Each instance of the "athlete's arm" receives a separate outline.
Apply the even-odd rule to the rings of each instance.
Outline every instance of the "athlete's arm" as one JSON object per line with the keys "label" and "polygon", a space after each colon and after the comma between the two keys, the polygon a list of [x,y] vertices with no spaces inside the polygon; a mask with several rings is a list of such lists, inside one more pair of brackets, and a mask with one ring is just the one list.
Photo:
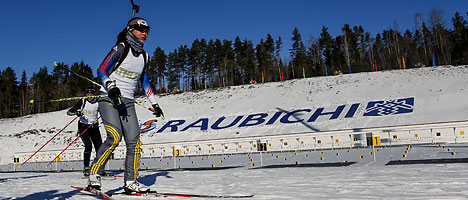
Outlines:
{"label": "athlete's arm", "polygon": [[76,110],[77,112],[82,106],[82,102],[83,102],[82,100],[78,100],[76,104],[71,108],[67,111],[67,115],[72,116],[76,114]]}
{"label": "athlete's arm", "polygon": [[140,80],[143,90],[144,90],[147,97],[150,101],[152,105],[157,104],[157,102],[150,84],[148,73],[148,64],[144,69],[141,76],[140,75]]}
{"label": "athlete's arm", "polygon": [[98,69],[97,72],[98,77],[104,87],[108,88],[109,86],[109,82],[108,84],[109,80],[111,84],[113,84],[111,79],[109,78],[110,74],[114,71],[116,66],[120,59],[123,55],[124,49],[124,44],[120,43],[120,44],[115,45],[105,58]]}

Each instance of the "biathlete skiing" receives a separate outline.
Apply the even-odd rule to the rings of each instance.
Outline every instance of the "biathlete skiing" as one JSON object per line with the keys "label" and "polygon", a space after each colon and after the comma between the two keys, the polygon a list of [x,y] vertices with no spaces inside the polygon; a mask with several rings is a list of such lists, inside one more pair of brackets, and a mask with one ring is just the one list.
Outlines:
{"label": "biathlete skiing", "polygon": [[[71,116],[76,115],[80,117],[78,124],[78,134],[83,142],[85,146],[83,157],[83,162],[84,166],[83,170],[84,176],[89,176],[90,170],[90,160],[93,144],[94,146],[96,154],[102,143],[101,135],[99,130],[98,117],[98,103],[97,98],[88,98],[86,99],[81,99],[71,108],[67,111],[67,115]],[[96,94],[94,88],[90,87],[86,91],[86,96],[93,96]],[[101,175],[106,175],[103,171]]]}
{"label": "biathlete skiing", "polygon": [[147,97],[151,103],[156,117],[163,117],[163,113],[157,102],[150,85],[147,71],[149,61],[148,54],[144,51],[143,46],[148,36],[150,28],[145,20],[139,17],[136,17],[129,20],[126,27],[118,34],[116,44],[101,64],[97,71],[98,77],[102,83],[101,92],[109,94],[108,96],[99,99],[99,110],[107,135],[106,139],[99,149],[91,167],[90,174],[88,181],[88,187],[95,189],[100,190],[101,186],[101,179],[99,174],[102,173],[110,156],[123,137],[126,144],[125,173],[124,171],[124,192],[131,193],[145,192],[149,191],[149,187],[142,184],[137,181],[141,150],[141,146],[139,126],[134,104],[134,91],[137,86],[137,81],[140,81]]}

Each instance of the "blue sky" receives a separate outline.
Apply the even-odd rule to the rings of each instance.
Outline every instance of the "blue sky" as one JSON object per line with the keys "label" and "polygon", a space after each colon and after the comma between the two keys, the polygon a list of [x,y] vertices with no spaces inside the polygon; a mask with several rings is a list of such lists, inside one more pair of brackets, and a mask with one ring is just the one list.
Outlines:
{"label": "blue sky", "polygon": [[[152,0],[133,0],[142,7],[137,15],[145,18],[151,27],[148,40],[145,44],[145,50],[151,55],[159,45],[167,54],[181,45],[190,45],[196,38],[234,40],[236,36],[251,40],[256,44],[269,33],[276,39],[282,36],[283,44],[282,57],[288,59],[293,28],[297,26],[306,45],[310,35],[319,38],[322,26],[326,26],[334,37],[341,34],[341,29],[345,23],[351,26],[362,25],[364,30],[374,35],[392,27],[397,22],[400,31],[408,29],[414,32],[415,26],[414,15],[420,12],[427,23],[432,8],[442,9],[447,27],[452,28],[451,19],[457,11],[467,20],[468,0],[394,0],[390,1],[366,0],[341,1],[337,0],[318,1],[310,0],[197,0],[176,0],[172,1]],[[28,78],[41,67],[47,66],[49,70],[53,69],[53,61],[68,63],[83,61],[95,70],[114,44],[118,33],[124,28],[131,15],[131,5],[129,0],[42,0],[17,0],[15,1],[3,1],[0,10],[2,47],[0,51],[0,71],[9,66],[14,69],[19,79],[23,70],[27,72]]]}

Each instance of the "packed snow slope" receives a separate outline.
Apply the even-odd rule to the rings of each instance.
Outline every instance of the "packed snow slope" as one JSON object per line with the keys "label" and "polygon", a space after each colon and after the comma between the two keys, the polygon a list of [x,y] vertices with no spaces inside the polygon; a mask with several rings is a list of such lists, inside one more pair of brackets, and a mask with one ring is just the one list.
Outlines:
{"label": "packed snow slope", "polygon": [[[230,87],[159,96],[158,101],[164,112],[165,120],[158,118],[157,127],[153,130],[142,134],[143,144],[183,141],[202,140],[297,133],[385,126],[391,126],[438,122],[459,121],[468,119],[468,105],[466,101],[468,94],[468,66],[440,66],[435,67],[350,74],[335,76],[290,80],[290,81]],[[10,162],[15,152],[34,152],[75,117],[66,116],[66,110],[16,118],[0,120],[0,165]],[[75,138],[77,129],[76,120],[46,146],[43,150],[61,150]],[[140,124],[155,118],[152,113],[136,104]],[[149,107],[149,102],[145,97],[136,99]],[[101,125],[101,133],[105,138],[105,131]],[[78,147],[82,145],[80,140],[73,147]]]}

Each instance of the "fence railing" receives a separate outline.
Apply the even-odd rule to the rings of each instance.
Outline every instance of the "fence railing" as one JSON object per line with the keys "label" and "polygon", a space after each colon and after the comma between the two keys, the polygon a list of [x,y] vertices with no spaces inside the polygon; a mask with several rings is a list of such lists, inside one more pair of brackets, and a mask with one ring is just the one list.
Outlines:
{"label": "fence railing", "polygon": [[[398,146],[412,144],[422,144],[447,143],[451,144],[462,143],[468,143],[468,121],[455,121],[453,122],[447,122],[394,126],[377,127],[353,129],[333,130],[328,131],[264,135],[260,136],[199,140],[156,143],[145,144],[141,146],[142,150],[142,158],[150,158],[180,156],[194,156],[220,154],[229,154],[259,152],[268,152],[287,151],[341,149],[346,148],[361,148],[379,146]],[[65,161],[82,160],[83,148],[77,148],[68,150],[59,157],[57,161]],[[40,152],[28,162],[45,162],[50,161],[62,150],[52,150]],[[28,158],[34,152],[22,152],[14,154],[12,161],[16,163],[21,162]],[[113,159],[121,159],[125,158],[125,145],[121,145],[114,150]]]}

